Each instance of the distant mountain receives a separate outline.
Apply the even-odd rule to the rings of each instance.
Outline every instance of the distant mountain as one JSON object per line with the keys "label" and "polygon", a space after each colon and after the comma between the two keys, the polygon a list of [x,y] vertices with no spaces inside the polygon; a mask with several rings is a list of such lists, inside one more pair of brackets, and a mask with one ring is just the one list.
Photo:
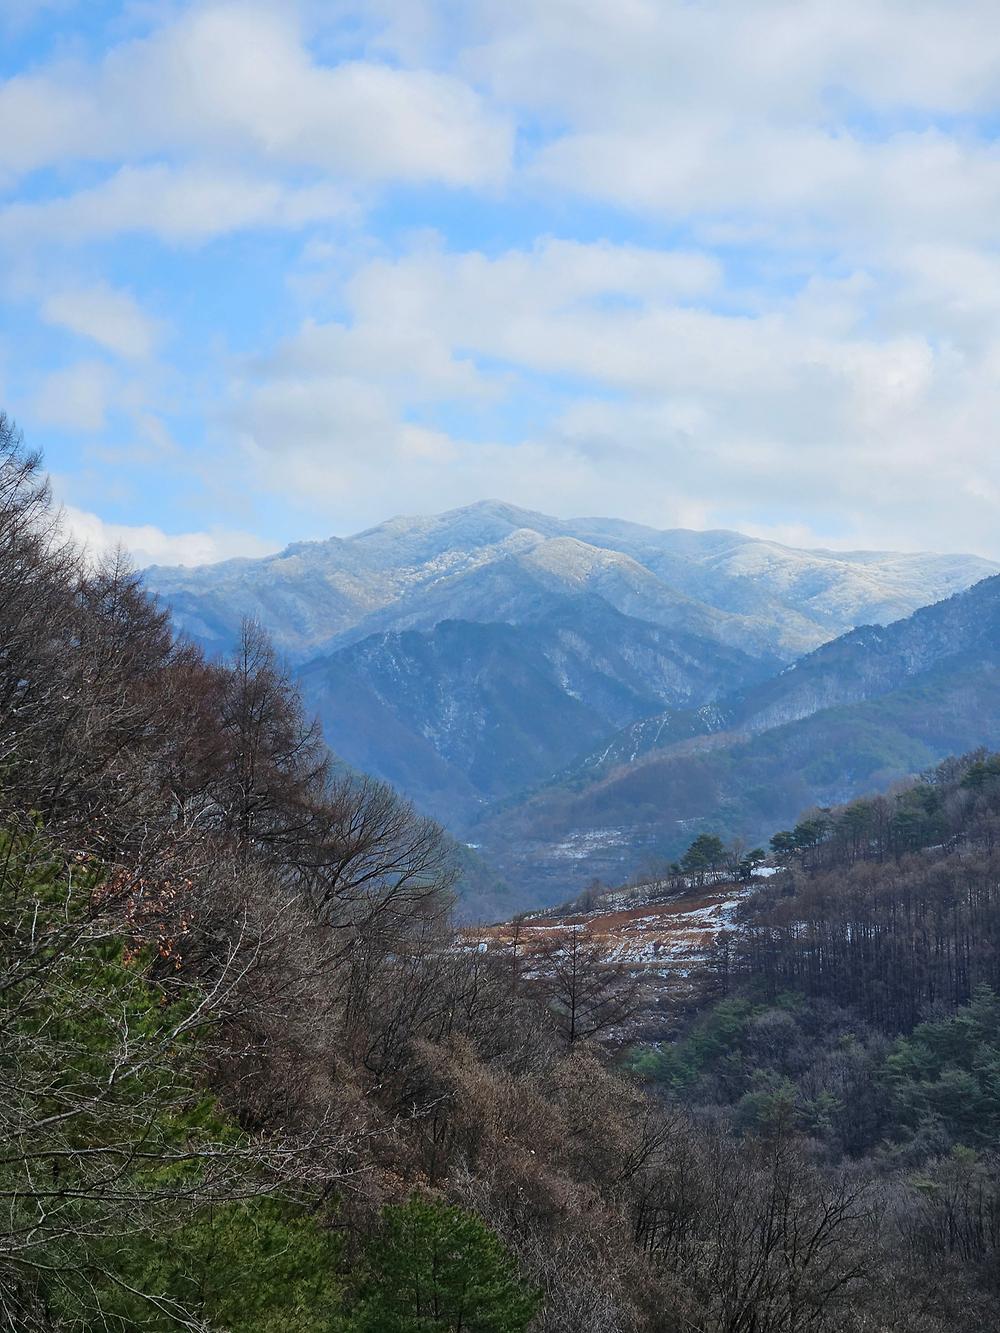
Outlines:
{"label": "distant mountain", "polygon": [[737,649],[621,614],[594,593],[574,598],[548,599],[543,610],[519,625],[446,620],[427,630],[396,630],[370,636],[304,666],[298,676],[307,703],[319,716],[331,746],[351,763],[384,777],[455,828],[484,804],[544,780],[614,730],[664,708],[703,704],[734,685],[759,680],[770,668]]}
{"label": "distant mountain", "polygon": [[594,874],[615,878],[634,869],[639,856],[674,857],[703,828],[759,840],[812,804],[831,804],[925,768],[949,754],[1000,743],[1000,577],[995,577],[887,627],[861,627],[826,645],[775,676],[697,710],[670,711],[628,727],[529,798],[487,813],[478,834],[491,861],[509,875],[533,875],[541,896]]}
{"label": "distant mountain", "polygon": [[394,629],[430,629],[445,619],[518,623],[545,610],[551,598],[594,593],[626,615],[735,646],[752,655],[790,660],[860,623],[892,621],[1000,570],[1000,566],[973,556],[803,551],[729,532],[661,531],[611,519],[559,519],[496,502],[484,502],[432,517],[396,518],[349,538],[297,544],[276,555],[257,560],[233,560],[195,569],[155,567],[146,572],[148,585],[170,605],[176,625],[212,651],[225,651],[232,643],[243,615],[257,616],[289,659],[301,662],[333,651],[347,642]]}
{"label": "distant mountain", "polygon": [[[489,866],[502,864],[520,896],[546,892],[551,877],[679,843],[692,820],[736,826],[738,814],[768,803],[731,793],[725,766],[735,747],[826,710],[884,698],[939,662],[950,638],[972,633],[961,614],[915,618],[912,630],[853,629],[859,623],[900,620],[1000,569],[979,557],[799,550],[729,532],[661,531],[607,518],[559,519],[495,502],[485,502],[426,518],[396,518],[348,538],[295,544],[275,556],[192,569],[151,568],[146,583],[169,607],[176,627],[214,654],[231,649],[245,615],[259,619],[294,669],[333,749],[351,764],[391,782],[465,841],[485,844]],[[792,740],[783,760],[755,750],[747,762],[782,808],[825,790]],[[905,772],[925,752],[898,735],[871,741],[867,771]],[[827,786],[840,795],[851,779],[834,774]],[[979,699],[987,687],[979,678],[969,689]],[[944,750],[958,748],[959,726]]]}
{"label": "distant mountain", "polygon": [[882,696],[959,651],[977,658],[1000,646],[1000,635],[993,611],[1000,580],[995,577],[888,626],[864,625],[825,645],[750,688],[738,689],[697,710],[670,710],[641,719],[605,741],[594,751],[583,758],[565,780],[592,778],[674,744],[721,732],[755,733],[811,715],[823,709]]}

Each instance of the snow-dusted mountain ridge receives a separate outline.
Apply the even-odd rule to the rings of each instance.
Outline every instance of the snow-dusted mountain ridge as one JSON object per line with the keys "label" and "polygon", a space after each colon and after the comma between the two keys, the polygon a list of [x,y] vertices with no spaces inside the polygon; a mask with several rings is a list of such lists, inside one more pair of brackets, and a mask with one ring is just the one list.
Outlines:
{"label": "snow-dusted mountain ridge", "polygon": [[533,792],[483,816],[470,834],[510,882],[531,882],[554,901],[562,894],[567,848],[576,859],[579,884],[596,874],[614,884],[634,869],[642,854],[669,860],[677,857],[699,831],[744,838],[752,847],[778,828],[789,827],[808,807],[837,805],[933,767],[949,755],[1000,747],[1000,577],[993,577],[887,626],[862,626],[821,647],[770,678],[749,684],[704,706],[672,710],[634,722]]}
{"label": "snow-dusted mountain ridge", "polygon": [[[962,610],[915,618],[912,636],[900,638],[902,667],[869,639],[887,625],[980,582],[999,568],[977,556],[800,550],[726,531],[661,530],[607,518],[560,519],[491,501],[427,517],[398,517],[350,537],[298,543],[273,556],[190,569],[150,568],[146,582],[169,606],[176,626],[216,655],[233,647],[244,615],[258,618],[297,673],[307,707],[320,718],[330,747],[349,763],[390,782],[462,838],[480,843],[524,895],[567,896],[566,874],[602,857],[629,865],[641,847],[659,846],[668,827],[680,838],[697,815],[718,809],[719,778],[704,759],[734,726],[765,737],[835,704],[864,703],[947,651],[954,615],[967,638],[976,626]],[[859,772],[896,772],[921,751],[880,724],[860,759],[856,740],[837,742]],[[808,745],[767,772],[758,787],[808,804],[817,786]],[[988,703],[978,681],[972,710],[949,703],[969,724],[948,739],[979,735],[975,714]],[[608,816],[602,785],[618,767],[637,777],[613,784],[614,818]],[[672,768],[651,764],[650,755],[668,751]]]}
{"label": "snow-dusted mountain ridge", "polygon": [[516,623],[558,597],[593,592],[620,611],[660,626],[698,634],[755,655],[788,661],[861,623],[886,623],[969,586],[1000,567],[977,556],[800,550],[726,531],[658,530],[620,520],[601,518],[560,519],[495,501],[485,501],[434,516],[397,517],[350,537],[297,543],[275,555],[255,560],[239,559],[193,569],[154,567],[147,572],[148,585],[170,603],[177,625],[212,650],[226,650],[243,614],[256,614],[291,660],[303,661],[369,635],[394,629],[430,629],[445,619]]}

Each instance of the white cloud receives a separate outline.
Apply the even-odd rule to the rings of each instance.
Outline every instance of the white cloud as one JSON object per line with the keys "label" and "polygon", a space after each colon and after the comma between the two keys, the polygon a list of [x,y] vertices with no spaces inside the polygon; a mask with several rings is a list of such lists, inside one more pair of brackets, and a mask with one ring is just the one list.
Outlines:
{"label": "white cloud", "polygon": [[[898,247],[921,239],[988,244],[993,240],[992,218],[1000,207],[1000,150],[995,143],[951,136],[934,129],[901,132],[875,142],[819,127],[716,123],[688,112],[676,123],[655,129],[567,133],[541,150],[528,169],[533,177],[547,187],[677,219],[693,219],[703,239],[763,240],[773,248],[840,249],[850,255],[883,258]],[[712,226],[722,219],[725,231]]]}
{"label": "white cloud", "polygon": [[506,116],[488,106],[465,82],[451,75],[356,59],[323,66],[311,56],[294,22],[294,7],[247,3],[199,4],[146,39],[121,43],[97,67],[67,63],[10,79],[0,87],[0,171],[12,175],[71,160],[110,161],[182,152],[225,160],[250,156],[261,169],[310,168],[338,179],[436,181],[451,185],[480,185],[502,181],[509,167],[513,134]]}
{"label": "white cloud", "polygon": [[318,65],[309,55],[287,9],[229,3],[200,8],[147,43],[121,50],[105,66],[103,93],[113,104],[138,106],[148,121],[144,133],[196,144],[237,144],[272,160],[315,167],[364,179],[436,180],[451,184],[479,184],[503,178],[509,161],[511,136],[506,118],[491,111],[466,84],[451,76],[354,59],[332,67]]}
{"label": "white cloud", "polygon": [[477,362],[487,357],[522,368],[566,372],[640,384],[652,373],[659,383],[662,350],[645,342],[663,331],[649,326],[647,311],[663,302],[677,320],[698,318],[695,312],[671,305],[672,300],[713,291],[721,280],[717,264],[702,255],[549,240],[526,252],[510,251],[491,261],[481,254],[450,255],[431,247],[398,262],[375,261],[363,267],[348,284],[351,322],[324,325],[309,321],[269,357],[248,365],[244,393],[254,405],[253,437],[332,445],[332,441],[355,442],[367,453],[391,454],[405,434],[405,410],[417,404],[464,401],[487,404],[505,397],[512,386],[507,369],[483,368]]}
{"label": "white cloud", "polygon": [[[771,293],[754,312],[736,313],[703,305],[718,292],[719,271],[698,255],[646,254],[636,248],[551,242],[496,257],[421,249],[395,262],[375,261],[362,267],[347,286],[351,317],[345,324],[306,326],[267,360],[254,362],[238,392],[235,419],[260,484],[362,522],[392,511],[459,503],[484,494],[501,494],[537,507],[623,513],[660,523],[692,521],[786,532],[809,525],[827,543],[977,548],[999,554],[991,497],[1000,486],[1000,453],[993,444],[1000,411],[1000,323],[962,350],[917,330],[892,287],[875,289],[867,274],[815,282],[780,299]],[[461,428],[414,430],[414,410],[465,403],[488,423],[503,420],[492,411],[518,401],[542,375],[574,386],[551,398],[513,443],[468,438]],[[936,272],[928,254],[900,256],[900,264]],[[966,286],[983,275],[972,265]]]}
{"label": "white cloud", "polygon": [[[721,524],[857,544],[970,547],[1000,555],[994,514],[1000,487],[1000,254],[994,232],[1000,209],[1000,26],[989,0],[699,0],[467,0],[295,0],[179,0],[149,36],[116,45],[102,59],[43,65],[0,86],[0,181],[55,167],[0,211],[0,238],[23,269],[22,290],[48,293],[42,316],[142,365],[158,336],[137,300],[105,283],[52,276],[45,263],[55,248],[132,233],[187,247],[242,231],[312,229],[307,277],[293,272],[285,289],[299,305],[275,309],[267,329],[299,329],[269,351],[243,358],[227,416],[250,465],[238,482],[310,507],[334,526],[355,527],[395,509],[436,508],[496,493],[545,509],[610,511],[658,522]],[[95,432],[123,397],[122,370],[87,361],[52,374],[38,403],[47,424]],[[476,188],[478,206],[458,215],[450,195],[440,214],[456,245],[398,240],[397,207],[348,232],[387,183]],[[266,281],[277,291],[286,260],[268,240]],[[595,220],[645,243],[594,242]],[[419,193],[421,222],[445,196]],[[239,345],[276,336],[259,324]]]}
{"label": "white cloud", "polygon": [[815,119],[842,111],[845,94],[872,107],[922,107],[950,113],[978,110],[995,104],[1000,66],[1000,37],[991,0],[956,0],[945,6],[934,0],[843,0],[832,6],[821,0],[711,0],[695,5],[683,0],[625,0],[612,7],[600,0],[552,0],[542,7],[529,0],[481,0],[466,7],[464,65],[506,98],[519,104],[554,108],[579,124],[643,123],[651,108],[662,117],[675,109],[714,107],[724,117],[739,105],[759,116]]}
{"label": "white cloud", "polygon": [[57,291],[46,297],[42,305],[42,316],[47,322],[92,340],[121,357],[144,359],[151,355],[158,341],[159,328],[156,322],[148,317],[130,293],[113,289],[108,284],[102,283],[93,286]]}
{"label": "white cloud", "polygon": [[0,183],[49,163],[64,161],[78,153],[86,153],[87,147],[101,131],[93,105],[84,93],[65,85],[56,76],[47,78],[14,78],[0,85]]}
{"label": "white cloud", "polygon": [[528,177],[537,185],[675,219],[723,220],[735,235],[765,235],[778,247],[814,239],[881,248],[930,229],[934,234],[992,240],[991,220],[1000,201],[1000,159],[991,136],[950,118],[994,114],[1000,103],[1000,29],[990,0],[959,0],[945,7],[934,0],[802,0],[708,0],[694,5],[684,0],[557,0],[541,6],[526,0],[482,0],[465,7],[459,67],[526,118],[540,117],[541,144],[526,156]]}
{"label": "white cloud", "polygon": [[198,244],[220,235],[249,228],[299,228],[315,222],[340,219],[352,212],[350,203],[339,188],[324,185],[290,188],[276,181],[195,166],[176,168],[161,165],[122,168],[101,184],[68,196],[43,202],[17,202],[0,211],[0,239],[36,243],[41,240],[78,243],[129,232],[147,232],[171,243]]}
{"label": "white cloud", "polygon": [[95,514],[70,506],[64,506],[62,512],[66,532],[96,560],[111,554],[121,547],[125,549],[139,569],[154,564],[194,566],[239,556],[262,556],[277,550],[277,546],[248,533],[218,530],[169,534],[152,525],[125,525],[106,522]]}
{"label": "white cloud", "polygon": [[435,250],[421,251],[397,261],[376,261],[362,268],[347,286],[356,330],[372,338],[375,330],[391,329],[394,337],[423,341],[423,362],[432,356],[452,366],[465,352],[543,371],[574,374],[630,384],[641,383],[649,372],[659,381],[662,371],[663,311],[675,322],[693,322],[700,319],[692,300],[713,295],[722,280],[717,262],[701,254],[548,239],[527,251],[509,251],[493,259],[476,252],[454,255]]}

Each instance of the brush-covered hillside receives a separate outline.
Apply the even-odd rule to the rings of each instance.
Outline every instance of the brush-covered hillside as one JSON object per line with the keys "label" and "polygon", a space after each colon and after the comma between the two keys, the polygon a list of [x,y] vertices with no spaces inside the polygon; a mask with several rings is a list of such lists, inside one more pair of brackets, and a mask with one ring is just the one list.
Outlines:
{"label": "brush-covered hillside", "polygon": [[[166,615],[122,562],[94,566],[64,540],[39,461],[0,416],[0,1144],[0,1328],[11,1333],[169,1333],[673,1333],[677,1330],[848,1333],[903,1327],[925,1333],[981,1330],[995,1302],[992,1031],[988,971],[993,938],[995,765],[962,766],[941,801],[917,800],[907,846],[887,841],[879,804],[855,828],[859,880],[815,879],[828,838],[790,830],[783,892],[756,889],[736,914],[740,941],[707,968],[718,990],[689,998],[691,1029],[662,1025],[647,1048],[627,1045],[634,979],[628,963],[572,934],[525,969],[514,952],[475,945],[452,925],[453,844],[389,788],[332,758],[260,627],[247,622],[224,660],[175,638]],[[891,1096],[843,1155],[829,1126],[858,1120],[854,1064],[886,1079]],[[814,1088],[800,1065],[808,1028],[784,992],[801,995],[825,1060]],[[746,1042],[758,1043],[769,1082],[753,1083]],[[903,1166],[889,1171],[871,1146],[879,1133]],[[847,1018],[815,1010],[835,984]],[[955,1118],[977,1088],[979,1130]],[[714,1077],[738,1109],[704,1091]],[[678,1081],[694,1080],[690,1102],[673,1095]]]}

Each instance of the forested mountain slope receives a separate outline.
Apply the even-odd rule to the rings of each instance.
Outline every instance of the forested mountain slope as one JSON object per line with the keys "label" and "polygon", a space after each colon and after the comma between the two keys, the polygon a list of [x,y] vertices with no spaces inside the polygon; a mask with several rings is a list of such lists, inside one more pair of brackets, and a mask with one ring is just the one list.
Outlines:
{"label": "forested mountain slope", "polygon": [[[783,664],[861,621],[898,616],[965,586],[996,567],[974,557],[801,551],[727,532],[664,531],[607,519],[561,520],[494,501],[430,517],[394,519],[349,538],[298,544],[273,557],[190,570],[149,569],[145,581],[169,609],[174,625],[212,654],[230,650],[245,614],[255,617],[298,672],[308,705],[320,715],[328,743],[349,762],[394,784],[463,839],[507,844],[503,809],[518,793],[548,784],[577,790],[653,749],[726,731],[751,732],[886,690],[920,665],[926,644],[879,647],[878,629],[860,631],[779,674]],[[617,813],[643,785],[641,777],[622,787],[620,796],[547,824],[557,845],[555,859],[539,878],[523,855],[505,862],[529,893],[563,869],[575,876],[576,839],[592,816],[596,843],[617,848],[608,868],[651,841],[643,809]],[[667,828],[693,816],[660,800],[656,819]],[[471,823],[499,801],[498,819],[480,832]],[[900,770],[892,745],[874,772]],[[527,846],[526,822],[516,816],[515,843]],[[811,780],[802,774],[794,792],[806,798]]]}
{"label": "forested mountain slope", "polygon": [[809,804],[830,804],[922,769],[948,754],[982,745],[1000,745],[1000,578],[993,578],[891,626],[861,628],[823,647],[773,678],[703,709],[639,722],[556,782],[516,806],[508,806],[484,819],[480,835],[489,852],[502,859],[505,874],[531,874],[534,866],[551,893],[567,873],[616,877],[631,869],[642,854],[672,858],[694,828],[715,827],[756,840]]}
{"label": "forested mountain slope", "polygon": [[739,682],[750,682],[767,674],[769,668],[735,648],[623,615],[595,595],[556,599],[545,613],[516,625],[447,620],[426,631],[396,631],[372,636],[304,666],[298,675],[305,700],[318,715],[330,745],[348,761],[385,778],[453,828],[462,827],[484,804],[544,780],[621,726],[664,708],[706,703]]}
{"label": "forested mountain slope", "polygon": [[995,577],[888,626],[864,625],[825,645],[747,689],[738,688],[717,699],[711,707],[669,710],[630,725],[582,759],[568,779],[593,777],[682,741],[719,732],[757,732],[804,717],[827,707],[858,702],[887,693],[938,662],[955,656],[973,659],[1000,646],[1000,616],[997,611],[999,582]]}
{"label": "forested mountain slope", "polygon": [[633,1207],[668,1157],[669,1126],[652,1103],[611,1069],[602,1052],[566,1040],[544,996],[524,989],[509,969],[455,947],[448,912],[452,874],[442,833],[384,787],[334,765],[259,629],[247,625],[232,658],[214,663],[172,638],[166,619],[120,562],[93,570],[62,538],[38,464],[0,414],[0,1017],[0,1194],[0,1327],[7,1333],[106,1333],[106,1329],[230,1333],[384,1333],[390,1329],[446,1333],[600,1333],[666,1329],[682,1308],[708,1327],[725,1296],[708,1269],[698,1283],[650,1260],[636,1239]]}
{"label": "forested mountain slope", "polygon": [[[825,1215],[831,1221],[856,1207],[858,1182],[877,1191],[883,1209],[868,1238],[875,1251],[891,1237],[895,1262],[914,1263],[897,1307],[871,1319],[876,1329],[929,1329],[939,1320],[957,1329],[993,1327],[1000,1248],[1000,920],[1000,756],[980,750],[945,762],[892,790],[804,816],[769,839],[770,853],[702,834],[674,866],[649,879],[602,891],[593,885],[574,902],[485,930],[469,939],[505,961],[518,956],[525,976],[563,1001],[563,1021],[613,1029],[628,1046],[626,1064],[673,1113],[724,1128],[723,1138],[782,1156],[791,1138],[806,1144],[828,1180],[847,1188]],[[747,1263],[736,1285],[749,1292],[772,1244],[784,1254],[788,1234],[773,1214],[760,1230],[742,1215],[743,1198],[730,1201]],[[647,1218],[652,1241],[669,1248],[677,1217],[670,1211]],[[625,975],[618,992],[594,978],[594,959],[609,958]],[[780,1188],[769,1200],[783,1216],[789,1196]],[[810,1232],[809,1246],[827,1250],[821,1231]],[[794,1221],[792,1248],[802,1244],[802,1230]],[[622,1016],[630,1004],[631,1036]]]}
{"label": "forested mountain slope", "polygon": [[[921,843],[884,841],[878,810],[867,833],[866,873],[839,908],[827,888],[764,900],[716,983],[754,984],[744,973],[761,956],[764,1018],[755,1025],[701,1010],[693,1032],[660,1032],[647,1092],[622,1067],[629,975],[577,935],[547,951],[542,970],[470,946],[450,924],[451,855],[439,829],[385,787],[334,763],[259,627],[246,624],[230,657],[214,662],[172,635],[167,619],[120,560],[94,568],[64,541],[39,464],[0,413],[0,1175],[0,1328],[5,1333],[191,1333],[677,1333],[908,1330],[912,1333],[978,1333],[992,1317],[996,1297],[995,1022],[988,994],[963,1001],[983,972],[983,926],[997,901],[991,763],[965,769],[979,820],[954,844],[955,792],[941,809],[922,803]],[[813,1026],[828,1039],[805,1043],[779,1014],[782,978],[808,1001],[827,941],[880,1022],[892,1021],[874,988],[881,970],[918,1010],[932,984],[945,1011],[889,1052],[850,1018]],[[738,1098],[739,1117],[672,1098],[671,1050],[685,1069],[716,1078]],[[806,1049],[830,1058],[788,1098],[783,1085],[745,1085],[748,1067],[790,1077]],[[976,865],[908,864],[904,849],[927,847],[928,833]],[[839,1124],[857,1125],[863,1170],[837,1155]],[[898,1091],[888,1115],[868,1117],[862,1088]],[[975,1094],[984,1113],[976,1140],[954,1112]],[[912,926],[942,948],[926,968]],[[881,1132],[891,1136],[881,1159],[868,1151]],[[812,858],[824,838],[793,842]],[[825,868],[801,855],[801,874]]]}
{"label": "forested mountain slope", "polygon": [[1000,757],[979,752],[945,762],[891,794],[870,795],[805,819],[771,839],[780,871],[744,892],[704,974],[707,1002],[634,1054],[632,1067],[670,1104],[724,1124],[748,1142],[761,1137],[775,1145],[790,1130],[806,1136],[830,1172],[879,1181],[886,1209],[872,1240],[893,1231],[900,1251],[918,1259],[902,1308],[885,1316],[884,1328],[922,1328],[935,1310],[957,1329],[993,1327],[1000,1272],[1000,917]]}
{"label": "forested mountain slope", "polygon": [[211,650],[231,647],[243,615],[255,616],[267,627],[280,651],[297,660],[322,654],[343,639],[396,628],[431,628],[443,618],[516,622],[539,606],[546,593],[596,593],[625,614],[719,640],[753,653],[790,659],[860,623],[892,621],[998,570],[979,557],[859,552],[802,551],[728,532],[661,531],[611,519],[560,519],[489,500],[432,517],[397,518],[349,538],[297,544],[262,560],[234,560],[198,569],[151,568],[146,584],[170,605],[175,624]]}

